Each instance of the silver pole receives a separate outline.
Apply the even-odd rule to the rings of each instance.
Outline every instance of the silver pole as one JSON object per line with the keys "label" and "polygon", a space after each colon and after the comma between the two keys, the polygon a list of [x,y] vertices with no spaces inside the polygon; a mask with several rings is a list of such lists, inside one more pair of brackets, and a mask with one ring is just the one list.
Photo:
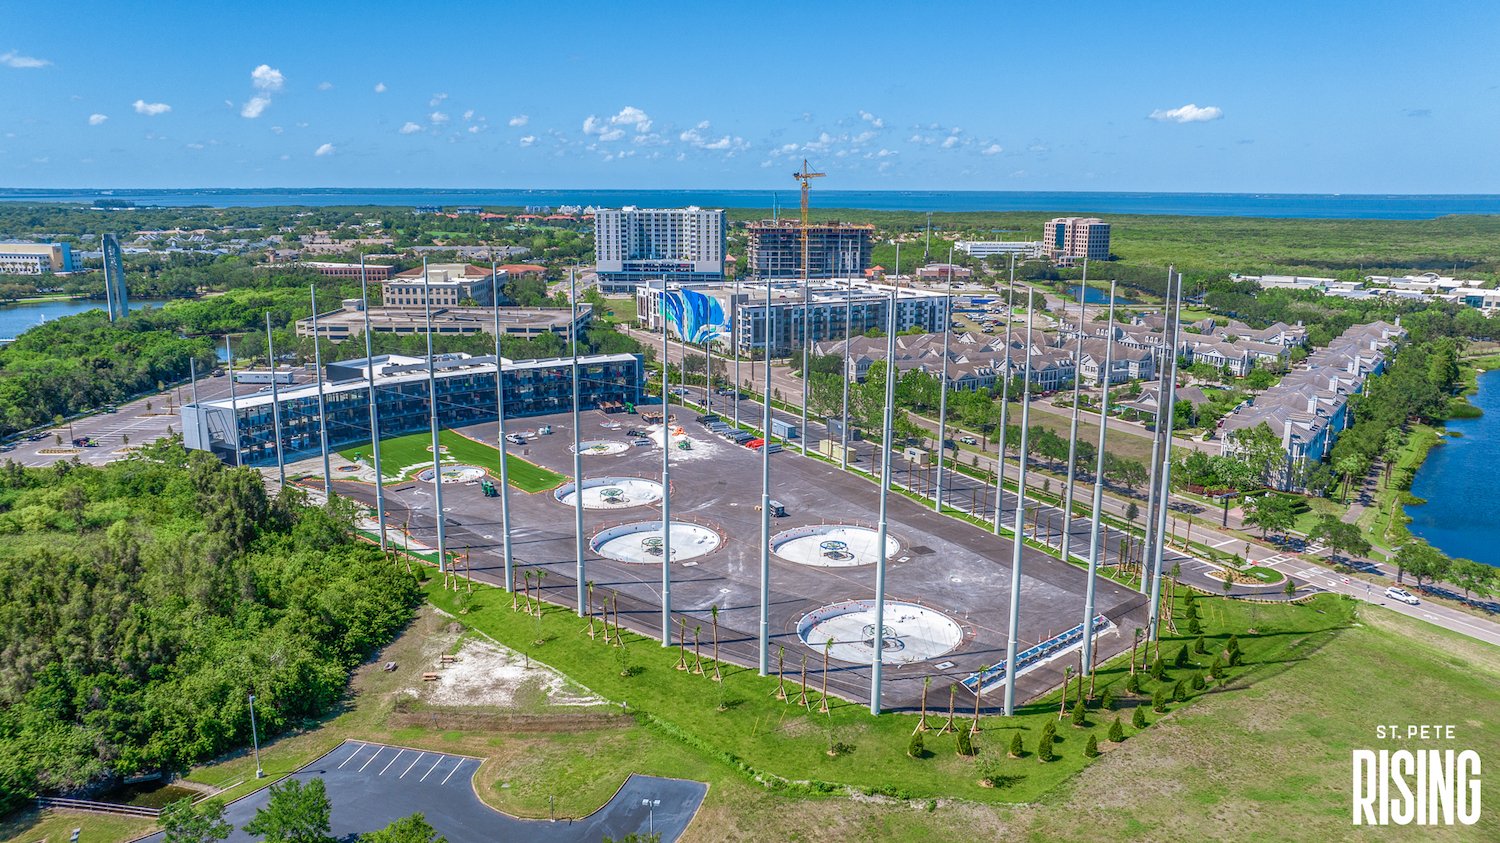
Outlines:
{"label": "silver pole", "polygon": [[[494,323],[495,345],[497,427],[497,446],[500,463],[499,475],[502,528],[502,552],[504,571],[504,589],[512,592],[514,583],[514,559],[512,541],[512,525],[509,505],[508,460],[508,448],[505,411],[505,393],[503,379],[503,364],[500,321],[500,298],[497,268],[492,249],[492,306]],[[581,488],[574,491],[581,496]]]}
{"label": "silver pole", "polygon": [[1017,501],[1014,518],[1010,605],[1008,626],[1004,704],[1004,714],[1009,717],[1014,713],[1016,662],[1018,647],[1021,586],[1021,568],[1024,543],[1025,490],[1028,461],[1027,456],[1029,433],[1031,354],[1031,341],[1034,295],[1034,289],[1028,287],[1026,356],[1023,384],[1020,455]]}
{"label": "silver pole", "polygon": [[196,406],[198,402],[196,387],[196,359],[190,356],[190,393],[193,404]]}
{"label": "silver pole", "polygon": [[387,550],[387,541],[381,460],[381,443],[378,406],[374,369],[365,257],[361,254],[361,295],[366,357],[367,383],[373,468],[375,475],[376,512],[381,551]]}
{"label": "silver pole", "polygon": [[284,454],[282,440],[281,411],[273,342],[271,330],[271,317],[269,311],[265,313],[268,348],[268,360],[270,371],[273,405],[273,430],[275,437],[275,454],[280,487],[285,488],[286,481]]}
{"label": "silver pole", "polygon": [[[671,623],[670,566],[672,555],[670,530],[671,526],[671,482],[670,475],[671,427],[666,409],[666,398],[670,384],[667,368],[664,364],[662,383],[664,402],[662,426],[662,485],[663,489],[661,513],[663,558],[662,567],[662,646],[668,648],[672,645]],[[662,329],[663,355],[665,360],[668,347],[667,288],[664,280],[660,300]]]}
{"label": "silver pole", "polygon": [[[1101,377],[1100,429],[1096,461],[1092,506],[1093,516],[1091,528],[1084,615],[1085,632],[1082,669],[1086,672],[1093,670],[1094,664],[1093,642],[1094,638],[1092,623],[1095,609],[1095,591],[1098,563],[1101,547],[1102,511],[1110,381],[1112,373],[1112,352],[1113,338],[1107,340],[1105,362]],[[1115,282],[1111,281],[1108,317],[1109,325],[1113,323],[1115,291]]]}
{"label": "silver pole", "polygon": [[737,429],[740,424],[740,390],[741,386],[739,345],[740,333],[739,329],[740,285],[740,276],[738,271],[735,276],[734,293],[731,308],[732,317],[731,330],[731,336],[734,358],[733,370],[734,390],[732,401],[734,424]]}
{"label": "silver pole", "polygon": [[1142,594],[1148,593],[1147,568],[1154,556],[1156,537],[1156,508],[1161,478],[1161,464],[1162,436],[1164,428],[1162,421],[1162,404],[1166,398],[1167,386],[1167,375],[1176,350],[1171,348],[1170,326],[1165,321],[1171,305],[1174,268],[1169,266],[1166,290],[1166,303],[1163,309],[1164,322],[1163,337],[1164,352],[1161,356],[1158,376],[1158,408],[1154,427],[1148,500],[1141,556],[1142,573],[1139,588]]}
{"label": "silver pole", "polygon": [[239,419],[237,401],[237,390],[234,376],[233,355],[229,336],[226,332],[225,341],[227,371],[229,380],[232,423],[234,437],[235,463],[237,467],[243,466],[243,457],[241,449]]}
{"label": "silver pole", "polygon": [[110,264],[106,242],[106,236],[101,233],[101,254],[105,288],[107,313],[110,322],[114,322],[116,317],[116,308],[110,274]]}
{"label": "silver pole", "polygon": [[1158,509],[1157,540],[1152,567],[1150,609],[1148,628],[1151,640],[1155,640],[1158,634],[1157,627],[1160,609],[1161,581],[1165,550],[1170,491],[1172,435],[1175,418],[1174,410],[1177,362],[1176,348],[1180,332],[1180,316],[1182,293],[1182,277],[1178,273],[1176,303],[1170,326],[1171,345],[1169,349],[1171,368],[1163,406],[1166,416],[1160,497]]}
{"label": "silver pole", "polygon": [[[949,341],[952,320],[951,313],[944,310],[942,350],[942,364],[940,380],[940,393],[938,447],[938,459],[936,473],[936,486],[934,497],[936,512],[942,513],[944,458],[946,446],[946,408],[948,387]],[[948,258],[948,277],[947,290],[951,304],[952,272],[952,250],[951,246]]]}
{"label": "silver pole", "polygon": [[[853,279],[850,266],[846,260],[846,300],[843,350],[843,363],[841,371],[842,386],[840,446],[840,468],[847,470],[848,464],[849,392],[851,376],[849,370],[849,355],[852,338],[852,311]],[[840,230],[840,251],[842,255],[842,230]]]}
{"label": "silver pole", "polygon": [[[1059,559],[1064,562],[1070,562],[1071,530],[1077,455],[1077,447],[1080,407],[1081,379],[1079,369],[1081,365],[1082,347],[1086,308],[1083,301],[1086,296],[1087,262],[1085,258],[1079,297],[1080,312],[1073,360],[1074,366],[1072,404],[1063,520],[1059,545]],[[1066,303],[1064,298],[1064,318],[1066,318]]]}
{"label": "silver pole", "polygon": [[1012,379],[1011,370],[1011,344],[1014,303],[1014,273],[1015,255],[1012,251],[1010,258],[1009,281],[1005,314],[1006,324],[1004,338],[1004,354],[1003,359],[1001,408],[999,424],[998,449],[998,456],[996,464],[996,510],[994,518],[994,533],[997,537],[1002,533],[1004,482],[1007,433],[1009,385]]}
{"label": "silver pole", "polygon": [[772,414],[771,401],[772,386],[770,357],[773,321],[772,286],[770,279],[764,279],[766,294],[765,304],[763,357],[765,378],[763,402],[762,436],[763,444],[761,449],[762,471],[760,573],[759,642],[759,675],[768,676],[769,667],[770,539],[771,535],[770,506],[770,453]]}
{"label": "silver pole", "polygon": [[438,569],[440,573],[447,573],[445,521],[442,498],[441,449],[439,438],[439,424],[431,316],[431,298],[432,292],[424,258],[423,274],[429,396],[430,424],[434,473],[433,482],[438,554]]}
{"label": "silver pole", "polygon": [[[809,369],[809,354],[812,340],[809,322],[810,316],[810,268],[804,264],[802,281],[803,289],[803,301],[801,313],[801,333],[802,357],[801,378],[802,398],[800,438],[802,456],[807,456],[808,428],[808,407],[810,375]],[[810,253],[803,256],[805,260],[810,261]],[[804,228],[804,238],[806,233]]]}
{"label": "silver pole", "polygon": [[572,320],[570,328],[571,341],[572,409],[573,444],[573,468],[575,491],[575,502],[574,511],[577,615],[582,618],[585,614],[586,592],[586,564],[585,560],[583,479],[580,431],[581,422],[580,401],[580,371],[578,355],[578,342],[576,276],[574,269],[569,270],[571,316]]}
{"label": "silver pole", "polygon": [[326,500],[331,500],[334,494],[331,485],[331,476],[327,422],[327,415],[324,391],[320,346],[320,336],[318,332],[317,311],[315,285],[310,285],[310,299],[312,310],[312,323],[315,360],[315,380],[318,393],[319,434],[325,496]]}
{"label": "silver pole", "polygon": [[252,727],[252,739],[256,764],[255,778],[264,778],[264,772],[261,763],[258,745],[258,731],[254,709],[255,695],[252,693],[248,695],[249,703],[249,710]]}
{"label": "silver pole", "polygon": [[894,409],[896,312],[899,292],[893,287],[891,291],[887,321],[887,344],[885,402],[883,410],[882,451],[882,467],[879,485],[879,513],[877,526],[874,643],[872,661],[870,711],[872,715],[880,715],[882,708],[883,627],[886,572],[886,546],[888,530],[888,495],[893,436]]}

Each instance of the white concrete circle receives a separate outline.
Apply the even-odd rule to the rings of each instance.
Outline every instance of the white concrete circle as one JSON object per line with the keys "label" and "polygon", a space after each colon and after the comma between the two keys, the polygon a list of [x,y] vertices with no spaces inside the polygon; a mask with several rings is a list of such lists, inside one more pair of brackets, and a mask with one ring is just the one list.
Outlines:
{"label": "white concrete circle", "polygon": [[[591,541],[591,549],[602,556],[622,562],[644,564],[660,563],[664,557],[663,534],[660,520],[624,524],[603,530],[596,534]],[[708,527],[687,522],[672,521],[670,532],[672,561],[680,562],[709,554],[718,548],[723,540],[718,532]]]}
{"label": "white concrete circle", "polygon": [[[442,483],[475,482],[485,477],[486,473],[484,469],[475,466],[463,465],[443,465],[442,470]],[[418,473],[418,480],[425,482],[431,482],[433,475],[433,468],[427,468]]]}
{"label": "white concrete circle", "polygon": [[[617,455],[628,451],[630,447],[626,442],[617,440],[580,441],[578,451],[585,456]],[[568,450],[573,451],[571,444]]]}
{"label": "white concrete circle", "polygon": [[[847,525],[810,525],[782,531],[771,538],[771,546],[774,553],[784,559],[804,565],[827,567],[848,567],[872,564],[878,560],[876,548],[878,532],[870,528]],[[896,556],[900,548],[899,542],[887,534],[885,548],[887,560]]]}
{"label": "white concrete circle", "polygon": [[[658,481],[635,477],[586,478],[583,482],[583,505],[585,509],[606,510],[615,510],[654,504],[663,498],[663,487]],[[569,506],[576,505],[574,483],[566,483],[554,491],[555,499]]]}
{"label": "white concrete circle", "polygon": [[[963,631],[959,623],[941,612],[906,602],[886,600],[884,606],[884,646],[882,652],[882,664],[909,664],[938,657],[951,651],[962,643]],[[798,635],[806,646],[821,654],[828,639],[834,640],[829,652],[831,658],[844,662],[870,664],[874,655],[875,602],[871,600],[851,600],[822,607],[804,616],[798,623]]]}

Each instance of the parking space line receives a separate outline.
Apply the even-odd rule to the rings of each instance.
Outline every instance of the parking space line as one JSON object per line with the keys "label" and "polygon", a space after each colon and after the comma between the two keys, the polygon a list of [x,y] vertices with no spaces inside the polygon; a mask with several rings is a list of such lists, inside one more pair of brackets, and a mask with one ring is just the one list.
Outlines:
{"label": "parking space line", "polygon": [[366,744],[361,743],[356,745],[354,750],[337,768],[341,769],[358,755],[359,752],[366,748]]}
{"label": "parking space line", "polygon": [[376,759],[383,751],[387,747],[380,746],[372,756],[356,771],[362,773],[366,767]]}
{"label": "parking space line", "polygon": [[445,756],[439,755],[432,766],[419,780],[419,783],[427,778],[437,767],[441,762]]}
{"label": "parking space line", "polygon": [[450,778],[457,772],[459,768],[463,766],[464,759],[459,757],[458,762],[455,766],[442,781],[439,786],[445,785]]}
{"label": "parking space line", "polygon": [[383,775],[405,751],[404,749],[400,749],[397,754],[382,769],[377,775]]}
{"label": "parking space line", "polygon": [[398,778],[403,778],[421,759],[426,753],[419,753],[419,754],[408,767]]}

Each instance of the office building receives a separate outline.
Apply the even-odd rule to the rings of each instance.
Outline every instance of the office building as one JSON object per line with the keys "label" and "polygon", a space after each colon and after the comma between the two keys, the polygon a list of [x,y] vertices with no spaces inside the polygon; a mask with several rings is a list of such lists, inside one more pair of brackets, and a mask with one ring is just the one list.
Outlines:
{"label": "office building", "polygon": [[[503,307],[499,309],[501,335],[528,338],[551,333],[566,339],[571,336],[571,324],[581,333],[592,319],[592,306],[581,302],[575,322],[570,308],[533,308]],[[443,307],[433,307],[430,317],[434,335],[495,334],[495,309],[487,307]],[[369,310],[369,324],[373,334],[426,335],[428,320],[426,306],[414,307],[372,306]],[[349,299],[342,302],[340,309],[318,314],[317,335],[335,343],[363,335],[365,328],[365,313],[360,299]],[[305,318],[296,323],[297,336],[309,337],[313,335],[313,319]]]}
{"label": "office building", "polygon": [[[859,276],[870,266],[874,226],[843,223],[820,223],[808,225],[808,279]],[[762,220],[748,225],[749,239],[746,274],[757,279],[800,279],[802,275],[802,229],[798,220]]]}
{"label": "office building", "polygon": [[1044,255],[1043,244],[1039,241],[955,241],[955,248],[977,259],[983,259],[996,256],[1008,256],[1014,254],[1018,259],[1038,258]]}
{"label": "office building", "polygon": [[[383,305],[399,307],[426,307],[430,295],[432,307],[484,306],[493,304],[492,274],[488,269],[470,264],[430,264],[424,269],[420,267],[398,273],[383,283]],[[503,274],[499,281],[502,288],[506,280]]]}
{"label": "office building", "polygon": [[[809,284],[806,327],[803,323],[803,286],[795,282],[744,282],[738,285],[692,286],[695,291],[717,299],[728,323],[735,328],[719,341],[727,348],[731,338],[738,343],[740,353],[748,355],[766,348],[767,283],[771,284],[772,355],[783,355],[800,348],[809,339],[814,343],[842,339],[848,334],[858,335],[870,330],[886,331],[891,286],[858,279],[832,279]],[[944,292],[898,287],[897,330],[941,331],[945,321],[951,318],[952,297]],[[638,323],[647,330],[661,331],[659,302],[663,281],[642,286],[636,291]],[[668,283],[669,291],[682,286]]]}
{"label": "office building", "polygon": [[[245,466],[268,466],[276,464],[276,414],[280,419],[282,455],[286,462],[309,458],[321,452],[317,384],[313,384],[251,394],[184,405],[181,410],[185,446],[206,451],[233,465],[237,453]],[[429,429],[428,365],[425,358],[385,355],[327,364],[323,389],[330,450],[370,441],[368,373],[373,366],[379,422],[383,436],[399,436]],[[446,428],[496,421],[496,364],[494,356],[438,355],[434,360],[440,426]],[[571,359],[565,358],[516,361],[504,359],[501,366],[508,418],[560,412],[572,407]],[[613,411],[640,401],[644,370],[640,357],[629,353],[580,357],[580,408]]]}
{"label": "office building", "polygon": [[1044,224],[1043,245],[1047,255],[1061,264],[1071,265],[1086,260],[1108,260],[1110,255],[1110,225],[1099,218],[1066,217],[1053,219]]}
{"label": "office building", "polygon": [[123,264],[123,250],[117,236],[112,233],[105,233],[102,239],[102,261],[105,277],[105,285],[108,315],[111,322],[125,318],[128,314],[128,300],[126,280]]}
{"label": "office building", "polygon": [[[313,270],[326,277],[357,279],[362,278],[362,266],[357,263],[347,263],[306,261],[301,265]],[[384,282],[390,279],[394,267],[390,265],[366,263],[363,267],[363,277],[371,282]]]}
{"label": "office building", "polygon": [[619,209],[598,209],[594,218],[597,272],[601,289],[606,292],[629,292],[644,281],[661,279],[680,282],[715,282],[723,279],[726,243],[725,211],[690,207],[678,209],[646,209],[626,206]]}
{"label": "office building", "polygon": [[57,273],[65,273],[74,271],[73,259],[70,245],[65,243],[40,244],[36,243],[0,243],[0,274],[19,275],[39,275]]}

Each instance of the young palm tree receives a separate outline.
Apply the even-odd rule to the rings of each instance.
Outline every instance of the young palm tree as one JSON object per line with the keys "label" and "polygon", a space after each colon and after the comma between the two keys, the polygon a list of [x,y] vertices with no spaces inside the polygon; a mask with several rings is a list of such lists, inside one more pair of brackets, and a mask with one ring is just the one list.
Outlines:
{"label": "young palm tree", "polygon": [[954,723],[955,717],[954,712],[957,683],[950,684],[950,700],[947,720],[938,731],[940,735],[951,731],[956,731]]}
{"label": "young palm tree", "polygon": [[702,675],[704,672],[701,662],[701,651],[700,644],[701,624],[694,626],[694,637],[695,659],[692,672],[697,675]]}
{"label": "young palm tree", "polygon": [[528,569],[525,573],[525,585],[524,600],[526,607],[526,611],[529,615],[533,613],[531,598],[531,583],[534,577],[534,572]]}
{"label": "young palm tree", "polygon": [[1133,674],[1136,672],[1136,654],[1138,645],[1142,637],[1142,628],[1136,627],[1133,634],[1132,651],[1130,665],[1130,673]]}
{"label": "young palm tree", "polygon": [[512,594],[512,608],[514,612],[519,609],[518,597],[520,590],[519,581],[521,577],[521,572],[517,571],[512,574],[517,582],[512,584],[511,592]]}
{"label": "young palm tree", "polygon": [[587,633],[592,641],[596,636],[594,625],[594,611],[592,597],[594,586],[594,581],[590,580],[586,582],[586,593],[587,611],[589,623]]}
{"label": "young palm tree", "polygon": [[801,662],[801,690],[797,702],[806,708],[810,708],[810,700],[807,694],[807,656],[804,652]]}
{"label": "young palm tree", "polygon": [[620,618],[620,595],[616,593],[613,600],[614,614],[615,645],[624,647],[624,642]]}
{"label": "young palm tree", "polygon": [[970,732],[971,735],[978,735],[980,731],[980,712],[982,695],[983,681],[984,676],[989,667],[981,664],[976,680],[974,714],[973,722]]}
{"label": "young palm tree", "polygon": [[543,582],[548,574],[548,572],[544,570],[538,572],[536,611],[536,615],[539,619],[543,614],[542,593]]}
{"label": "young palm tree", "polygon": [[679,644],[679,661],[675,668],[681,672],[687,670],[687,665],[685,659],[685,650],[687,630],[685,616],[679,616],[680,625]]}
{"label": "young palm tree", "polygon": [[834,643],[834,639],[830,637],[826,640],[823,651],[823,657],[821,690],[820,713],[829,713],[829,708],[827,688],[829,653]]}
{"label": "young palm tree", "polygon": [[778,681],[778,685],[775,695],[779,700],[786,701],[788,698],[784,685],[784,646],[778,646],[778,663],[777,667]]}
{"label": "young palm tree", "polygon": [[711,606],[713,659],[714,665],[714,673],[712,679],[717,682],[722,681],[719,665],[719,654],[717,628],[717,621],[719,613],[719,609],[716,604]]}
{"label": "young palm tree", "polygon": [[1064,666],[1064,680],[1062,686],[1062,699],[1058,717],[1061,719],[1066,716],[1068,695],[1071,679],[1071,675],[1073,670],[1071,666]]}
{"label": "young palm tree", "polygon": [[912,734],[928,731],[930,728],[927,723],[927,698],[928,692],[931,682],[931,676],[926,676],[923,680],[923,686],[921,700],[921,710],[918,723]]}

